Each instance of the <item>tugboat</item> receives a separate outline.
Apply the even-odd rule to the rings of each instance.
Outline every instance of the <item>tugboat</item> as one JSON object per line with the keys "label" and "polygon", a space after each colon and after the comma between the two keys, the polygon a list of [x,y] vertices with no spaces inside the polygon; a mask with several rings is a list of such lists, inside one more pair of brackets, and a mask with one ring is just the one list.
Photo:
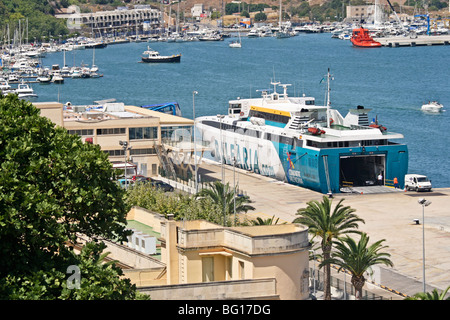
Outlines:
{"label": "tugboat", "polygon": [[381,43],[374,40],[369,34],[369,30],[362,27],[359,28],[353,30],[351,39],[350,39],[353,45],[359,47],[371,48],[374,47],[381,47]]}

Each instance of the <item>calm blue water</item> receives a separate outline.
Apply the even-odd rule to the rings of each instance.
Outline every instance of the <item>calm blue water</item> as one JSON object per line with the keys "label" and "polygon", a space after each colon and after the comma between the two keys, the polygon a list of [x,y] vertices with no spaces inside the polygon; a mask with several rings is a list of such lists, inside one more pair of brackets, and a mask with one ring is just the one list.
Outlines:
{"label": "calm blue water", "polygon": [[[446,130],[450,119],[450,46],[442,46],[362,49],[352,47],[349,41],[332,39],[330,34],[305,34],[287,39],[265,38],[250,39],[242,38],[243,48],[228,48],[228,40],[217,42],[156,43],[133,43],[114,45],[95,50],[95,61],[104,77],[96,79],[66,79],[63,85],[34,85],[35,92],[39,95],[38,101],[69,101],[75,104],[89,104],[96,100],[113,98],[128,105],[140,105],[176,101],[180,104],[184,118],[193,118],[193,90],[198,91],[195,100],[196,116],[226,114],[228,100],[238,97],[258,97],[257,89],[269,88],[271,79],[291,84],[288,92],[291,96],[303,94],[315,96],[318,104],[325,102],[326,84],[320,82],[329,67],[335,80],[331,84],[331,104],[345,116],[348,109],[360,105],[372,109],[371,118],[378,116],[378,120],[391,131],[403,133],[409,149],[409,172],[425,174],[431,177],[434,187],[450,187],[450,140]],[[182,53],[180,64],[139,64],[141,53],[149,46],[164,55]],[[92,64],[93,50],[78,50],[66,53],[66,65]],[[439,100],[449,111],[436,115],[423,113],[420,109],[421,105],[428,100]],[[63,52],[48,54],[43,60],[43,65],[50,66],[55,63],[63,65]]]}

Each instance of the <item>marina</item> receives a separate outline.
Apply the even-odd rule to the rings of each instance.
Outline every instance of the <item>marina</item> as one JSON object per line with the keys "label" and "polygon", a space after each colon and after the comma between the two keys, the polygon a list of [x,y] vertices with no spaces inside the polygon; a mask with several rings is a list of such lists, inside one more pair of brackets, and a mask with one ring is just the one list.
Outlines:
{"label": "marina", "polygon": [[[79,80],[73,77],[64,77],[64,84],[33,84],[38,101],[58,101],[62,103],[88,104],[92,101],[114,98],[127,104],[137,106],[158,104],[165,101],[177,101],[184,117],[192,117],[192,91],[198,91],[195,103],[197,117],[228,113],[228,101],[241,97],[253,97],[262,95],[257,90],[270,87],[272,81],[292,84],[288,87],[289,97],[300,97],[304,94],[316,98],[317,105],[326,105],[327,89],[325,83],[320,83],[325,71],[330,68],[336,81],[332,82],[330,95],[331,107],[344,114],[360,105],[371,110],[370,122],[376,118],[386,127],[403,135],[402,143],[408,146],[409,161],[408,172],[424,173],[431,178],[435,187],[446,187],[450,181],[448,163],[442,163],[442,150],[446,150],[446,138],[434,140],[435,147],[429,148],[429,136],[441,136],[439,128],[444,126],[448,116],[446,112],[430,115],[421,111],[421,105],[430,100],[437,100],[445,106],[449,105],[449,96],[445,84],[448,74],[439,64],[448,53],[448,46],[427,46],[394,50],[384,47],[367,51],[354,48],[350,42],[333,39],[330,33],[300,33],[296,36],[284,39],[273,37],[252,38],[241,35],[242,50],[230,50],[229,44],[234,37],[222,41],[152,42],[151,48],[161,52],[180,52],[183,56],[183,64],[138,64],[136,59],[149,46],[148,42],[128,42],[95,50],[95,64],[104,76],[98,79]],[[73,67],[93,60],[93,49],[49,52],[42,59],[42,64],[50,69],[54,65]],[[420,121],[422,129],[426,128],[426,134],[407,123]],[[418,74],[422,81],[416,81]]]}

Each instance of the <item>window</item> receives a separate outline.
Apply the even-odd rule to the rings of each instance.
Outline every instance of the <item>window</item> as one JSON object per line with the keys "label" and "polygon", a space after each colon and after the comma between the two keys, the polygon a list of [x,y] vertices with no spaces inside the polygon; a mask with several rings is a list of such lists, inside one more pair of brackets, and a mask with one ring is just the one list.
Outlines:
{"label": "window", "polygon": [[92,136],[93,134],[93,129],[81,129],[79,130],[68,130],[68,133],[71,134],[76,134],[80,136]]}
{"label": "window", "polygon": [[131,149],[130,151],[130,155],[147,155],[156,154],[156,152],[155,148],[145,148],[141,149]]}
{"label": "window", "polygon": [[157,139],[158,135],[158,131],[157,127],[141,127],[139,128],[129,128],[129,139],[132,140],[155,139]]}
{"label": "window", "polygon": [[106,135],[121,134],[125,134],[126,131],[125,128],[107,128],[103,129],[97,129],[97,135]]}
{"label": "window", "polygon": [[116,150],[104,150],[102,151],[106,153],[110,156],[124,156],[124,151],[123,149],[120,149]]}

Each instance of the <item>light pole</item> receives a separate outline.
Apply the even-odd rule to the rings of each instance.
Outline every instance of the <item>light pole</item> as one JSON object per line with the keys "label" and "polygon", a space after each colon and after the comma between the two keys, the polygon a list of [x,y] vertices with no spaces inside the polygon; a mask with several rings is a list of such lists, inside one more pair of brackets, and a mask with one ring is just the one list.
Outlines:
{"label": "light pole", "polygon": [[225,180],[224,165],[224,158],[222,132],[222,120],[224,117],[224,115],[217,115],[218,119],[219,117],[220,125],[220,147],[219,149],[221,157],[221,169],[222,179],[222,183],[225,184]]}
{"label": "light pole", "polygon": [[125,168],[124,172],[125,176],[125,189],[129,188],[128,187],[127,178],[127,150],[129,150],[133,147],[129,146],[127,141],[122,141],[122,140],[118,142],[122,147],[124,151],[124,164]]}
{"label": "light pole", "polygon": [[234,223],[236,227],[236,221],[237,223],[236,216],[236,184],[235,173],[236,159],[237,158],[233,157],[233,177],[234,191],[233,200],[234,218]]}
{"label": "light pole", "polygon": [[316,281],[315,276],[316,278],[316,272],[315,268],[316,264],[315,251],[316,250],[312,249],[308,251],[313,254],[314,265],[313,272],[313,284],[314,292],[313,299],[316,300]]}
{"label": "light pole", "polygon": [[432,203],[431,202],[431,201],[422,198],[418,200],[418,202],[422,207],[422,224],[423,244],[423,291],[425,294],[426,290],[425,273],[425,237],[424,224],[425,226],[424,219],[424,208]]}
{"label": "light pole", "polygon": [[223,145],[222,136],[222,120],[224,117],[224,115],[217,115],[220,121],[220,148],[219,148],[221,156],[221,167],[222,177],[222,181],[223,195],[222,193],[223,201],[223,222],[224,228],[226,225],[226,211],[225,192],[225,182],[224,163]]}
{"label": "light pole", "polygon": [[197,91],[193,91],[193,116],[194,124],[193,128],[194,142],[194,162],[195,186],[195,193],[199,192],[198,191],[198,178],[197,163],[196,156],[197,158],[196,143],[196,136],[195,131],[196,127],[195,108],[195,95],[199,93]]}

